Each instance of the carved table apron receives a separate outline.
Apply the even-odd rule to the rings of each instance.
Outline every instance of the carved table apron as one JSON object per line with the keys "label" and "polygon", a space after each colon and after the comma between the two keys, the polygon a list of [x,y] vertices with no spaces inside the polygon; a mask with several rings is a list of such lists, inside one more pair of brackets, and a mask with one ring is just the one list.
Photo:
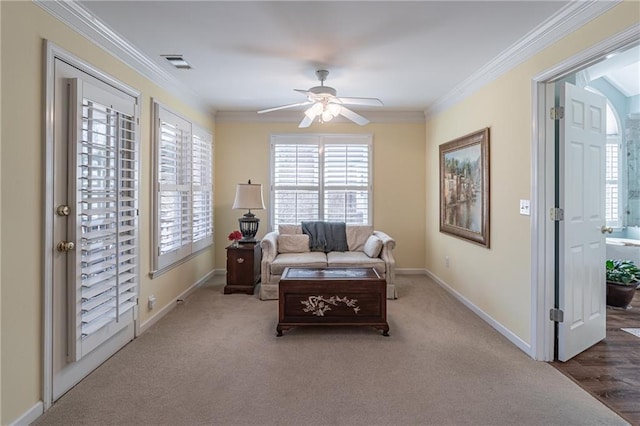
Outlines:
{"label": "carved table apron", "polygon": [[293,327],[315,325],[327,325],[370,326],[380,330],[384,336],[388,336],[389,327],[386,316],[386,281],[372,268],[286,268],[279,283],[279,320],[276,330],[279,337],[283,331]]}

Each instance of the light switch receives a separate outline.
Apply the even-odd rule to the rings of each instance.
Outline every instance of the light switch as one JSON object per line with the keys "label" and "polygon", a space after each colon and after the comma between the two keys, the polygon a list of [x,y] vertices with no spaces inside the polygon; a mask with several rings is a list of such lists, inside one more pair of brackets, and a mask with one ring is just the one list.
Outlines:
{"label": "light switch", "polygon": [[523,215],[530,216],[530,200],[520,200],[520,214]]}

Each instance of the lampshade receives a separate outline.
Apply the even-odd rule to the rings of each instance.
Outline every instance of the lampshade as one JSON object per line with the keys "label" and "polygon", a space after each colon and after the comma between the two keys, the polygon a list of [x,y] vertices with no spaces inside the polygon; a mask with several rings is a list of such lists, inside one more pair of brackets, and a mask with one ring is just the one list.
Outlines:
{"label": "lampshade", "polygon": [[252,184],[250,180],[248,184],[238,184],[236,188],[236,193],[234,203],[231,209],[265,209],[262,193],[262,184]]}
{"label": "lampshade", "polygon": [[263,200],[261,184],[252,184],[250,179],[247,184],[238,184],[236,188],[236,195],[232,209],[248,209],[248,212],[238,219],[240,231],[243,237],[239,242],[242,243],[251,243],[256,242],[255,238],[259,225],[260,220],[251,212],[251,209],[265,209]]}

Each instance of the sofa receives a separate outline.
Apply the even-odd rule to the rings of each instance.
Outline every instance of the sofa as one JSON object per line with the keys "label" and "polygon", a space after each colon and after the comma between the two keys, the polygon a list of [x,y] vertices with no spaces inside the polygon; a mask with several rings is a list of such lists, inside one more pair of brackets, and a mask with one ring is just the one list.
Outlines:
{"label": "sofa", "polygon": [[313,267],[317,268],[332,267],[373,267],[387,282],[386,294],[388,299],[397,299],[395,284],[395,260],[393,256],[393,250],[395,246],[395,240],[385,233],[380,231],[374,230],[372,226],[364,225],[346,225],[345,229],[347,250],[343,251],[332,250],[327,252],[311,250],[309,236],[303,232],[302,225],[279,225],[277,230],[267,233],[260,242],[262,250],[261,271],[261,282],[259,288],[259,296],[261,300],[278,299],[278,284],[286,267]]}

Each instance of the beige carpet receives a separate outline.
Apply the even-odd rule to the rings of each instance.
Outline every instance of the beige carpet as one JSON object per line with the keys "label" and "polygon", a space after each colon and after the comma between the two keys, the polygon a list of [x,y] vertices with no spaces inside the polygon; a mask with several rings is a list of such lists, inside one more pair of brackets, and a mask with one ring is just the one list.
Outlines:
{"label": "beige carpet", "polygon": [[399,299],[388,302],[389,338],[370,328],[295,328],[276,338],[277,301],[261,301],[255,296],[222,294],[223,276],[202,287],[140,337],[128,345],[58,401],[37,423],[42,425],[103,424],[126,425],[554,425],[613,425],[627,423],[548,364],[532,360],[426,277],[398,276]]}

